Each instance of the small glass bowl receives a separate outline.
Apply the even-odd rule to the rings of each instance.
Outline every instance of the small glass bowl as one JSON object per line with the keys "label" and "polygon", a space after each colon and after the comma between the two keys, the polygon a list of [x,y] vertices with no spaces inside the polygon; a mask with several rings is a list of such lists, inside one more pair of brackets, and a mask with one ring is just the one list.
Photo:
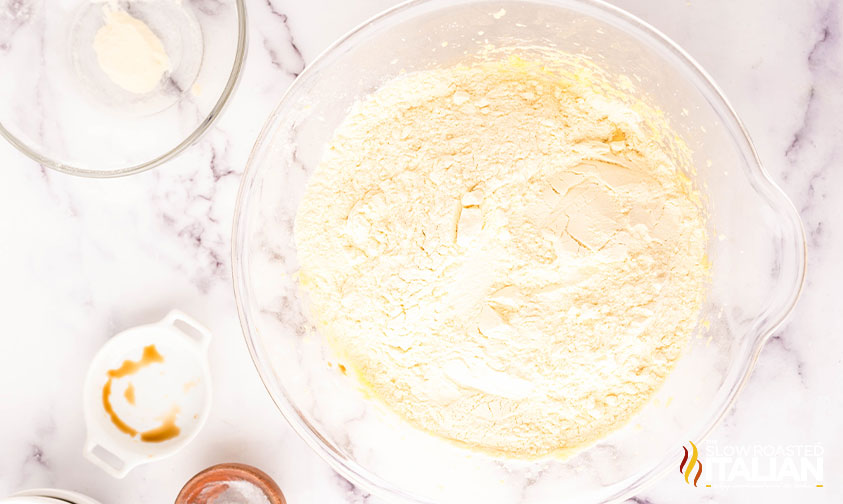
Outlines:
{"label": "small glass bowl", "polygon": [[[22,152],[42,165],[69,174],[92,177],[113,177],[138,173],[167,161],[199,138],[220,114],[236,86],[246,51],[246,20],[243,0],[212,2],[194,0],[0,0],[0,90],[0,134]],[[161,41],[170,60],[170,68],[151,92],[135,93],[116,85],[100,67],[93,45],[96,34],[105,22],[105,9],[119,9],[144,22]]]}
{"label": "small glass bowl", "polygon": [[[269,118],[254,147],[242,181],[234,223],[233,268],[235,294],[247,345],[268,392],[293,429],[340,474],[369,492],[396,502],[417,503],[483,502],[487,503],[614,502],[630,496],[669,471],[677,472],[687,441],[699,442],[724,417],[749,375],[764,343],[796,303],[805,275],[806,243],[800,218],[789,200],[764,171],[745,129],[713,81],[686,53],[651,26],[616,8],[596,0],[421,0],[405,3],[363,24],[327,50],[300,75]],[[353,102],[403,72],[450,66],[491,46],[521,51],[556,50],[585,56],[624,83],[628,98],[655,106],[692,152],[690,177],[702,194],[711,226],[708,253],[712,268],[711,286],[698,336],[691,339],[673,371],[653,399],[622,428],[567,459],[525,461],[498,459],[468,451],[414,429],[362,395],[355,382],[331,364],[334,356],[309,319],[296,276],[298,264],[292,225],[306,186],[336,128]]]}
{"label": "small glass bowl", "polygon": [[226,491],[230,483],[247,483],[263,494],[269,504],[287,504],[283,493],[275,481],[268,475],[262,471],[249,465],[236,463],[225,463],[212,466],[198,473],[186,483],[175,500],[175,504],[215,504],[217,496]]}

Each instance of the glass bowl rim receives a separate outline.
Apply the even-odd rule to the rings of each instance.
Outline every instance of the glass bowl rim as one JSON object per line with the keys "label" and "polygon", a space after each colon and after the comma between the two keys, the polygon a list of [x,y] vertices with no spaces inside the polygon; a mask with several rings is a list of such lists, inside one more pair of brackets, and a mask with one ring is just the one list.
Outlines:
{"label": "glass bowl rim", "polygon": [[[245,341],[263,385],[287,422],[303,441],[338,473],[352,483],[377,496],[409,503],[431,504],[435,502],[403,490],[356,463],[345,459],[317,429],[302,417],[281,386],[271,381],[272,367],[259,353],[255,339],[257,331],[249,313],[249,292],[242,257],[246,230],[249,194],[257,173],[256,165],[269,144],[282,110],[307,77],[316,72],[324,61],[350,43],[398,15],[431,6],[433,10],[459,4],[488,2],[492,0],[408,0],[381,12],[363,22],[332,43],[311,62],[289,87],[265,122],[248,158],[238,191],[232,229],[232,277],[235,300]],[[795,286],[769,321],[762,323],[764,310],[756,317],[751,345],[737,376],[725,400],[710,413],[710,417],[695,439],[702,441],[731,408],[750,375],[764,344],[792,311],[804,287],[807,262],[807,242],[803,225],[795,206],[765,170],[746,128],[720,88],[695,59],[658,29],[634,15],[602,0],[529,0],[529,2],[579,10],[592,9],[624,25],[620,28],[638,39],[653,43],[671,54],[682,68],[690,72],[686,77],[706,98],[744,154],[749,174],[764,199],[788,222],[795,246]],[[606,502],[616,502],[632,496],[661,479],[673,465],[672,458],[664,457],[660,463],[645,472],[609,497]]]}
{"label": "glass bowl rim", "polygon": [[69,165],[42,155],[36,148],[32,147],[16,137],[0,123],[0,137],[4,138],[14,147],[22,153],[40,165],[62,173],[89,178],[115,178],[139,173],[151,169],[168,161],[196,142],[203,135],[222,113],[238,85],[248,45],[245,0],[234,0],[237,13],[238,32],[235,56],[228,79],[216,102],[212,108],[191,133],[177,145],[166,152],[144,162],[115,170],[102,170]]}

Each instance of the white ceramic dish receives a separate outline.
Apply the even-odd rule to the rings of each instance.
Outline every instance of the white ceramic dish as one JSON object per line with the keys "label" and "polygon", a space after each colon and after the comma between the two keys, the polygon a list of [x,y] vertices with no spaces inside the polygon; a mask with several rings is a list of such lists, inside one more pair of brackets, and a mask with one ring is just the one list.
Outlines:
{"label": "white ceramic dish", "polygon": [[5,504],[62,504],[66,503],[75,504],[100,504],[99,502],[87,496],[71,491],[56,489],[48,489],[33,489],[20,492],[11,499],[24,499],[19,502],[13,501],[9,499],[0,501],[0,503]]}
{"label": "white ceramic dish", "polygon": [[[86,458],[114,477],[123,478],[133,467],[172,455],[191,441],[198,433],[206,421],[211,405],[211,379],[206,356],[211,336],[209,331],[193,319],[178,311],[172,311],[160,322],[128,329],[111,338],[94,357],[87,374],[84,393],[84,410],[88,433],[84,449]],[[177,436],[160,442],[145,442],[120,430],[106,412],[103,403],[103,392],[110,370],[118,368],[126,361],[139,361],[144,349],[152,344],[165,359],[160,363],[155,363],[120,381],[115,381],[109,397],[115,411],[122,420],[139,431],[156,427],[169,412],[176,412]],[[129,385],[133,389],[135,397],[131,402],[124,396]]]}

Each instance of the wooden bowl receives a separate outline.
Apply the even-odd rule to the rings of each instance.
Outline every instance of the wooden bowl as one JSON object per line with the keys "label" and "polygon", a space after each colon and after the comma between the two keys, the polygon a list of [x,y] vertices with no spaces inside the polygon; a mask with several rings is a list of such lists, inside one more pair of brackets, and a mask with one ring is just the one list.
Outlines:
{"label": "wooden bowl", "polygon": [[272,478],[257,468],[248,465],[235,463],[225,463],[210,467],[198,473],[185,484],[176,499],[175,504],[214,504],[215,498],[227,488],[225,483],[232,481],[244,481],[254,485],[264,492],[270,504],[287,504],[282,491]]}

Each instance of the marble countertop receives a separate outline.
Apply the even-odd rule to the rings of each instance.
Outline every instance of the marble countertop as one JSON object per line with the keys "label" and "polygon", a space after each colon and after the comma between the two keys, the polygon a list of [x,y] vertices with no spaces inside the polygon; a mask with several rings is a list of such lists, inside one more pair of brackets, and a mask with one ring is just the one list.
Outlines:
{"label": "marble countertop", "polygon": [[[208,465],[233,460],[261,467],[277,480],[291,503],[356,503],[377,501],[338,476],[295,435],[279,414],[259,380],[243,341],[232,292],[229,255],[231,222],[236,192],[248,153],[266,117],[297,74],[333,40],[369,16],[395,3],[390,0],[248,0],[250,49],[239,91],[221,118],[195,146],[159,168],[131,177],[109,180],[80,179],[46,170],[0,141],[4,179],[0,187],[0,280],[0,339],[0,496],[31,487],[58,487],[84,492],[104,503],[170,503],[188,478]],[[678,478],[666,478],[629,502],[655,503],[826,502],[843,502],[843,393],[840,388],[843,368],[843,320],[840,316],[838,286],[843,284],[843,268],[837,262],[843,253],[843,202],[834,191],[843,186],[843,121],[843,4],[835,0],[683,0],[667,1],[614,0],[676,40],[711,73],[746,123],[766,168],[799,208],[809,239],[809,271],[804,293],[794,313],[763,349],[753,374],[732,410],[709,438],[739,445],[819,445],[824,448],[824,488],[691,488]],[[136,469],[122,481],[113,479],[81,457],[85,431],[81,406],[82,383],[89,360],[107,339],[124,328],[157,320],[175,306],[204,322],[216,335],[210,350],[215,396],[210,419],[198,438],[174,457]]]}

